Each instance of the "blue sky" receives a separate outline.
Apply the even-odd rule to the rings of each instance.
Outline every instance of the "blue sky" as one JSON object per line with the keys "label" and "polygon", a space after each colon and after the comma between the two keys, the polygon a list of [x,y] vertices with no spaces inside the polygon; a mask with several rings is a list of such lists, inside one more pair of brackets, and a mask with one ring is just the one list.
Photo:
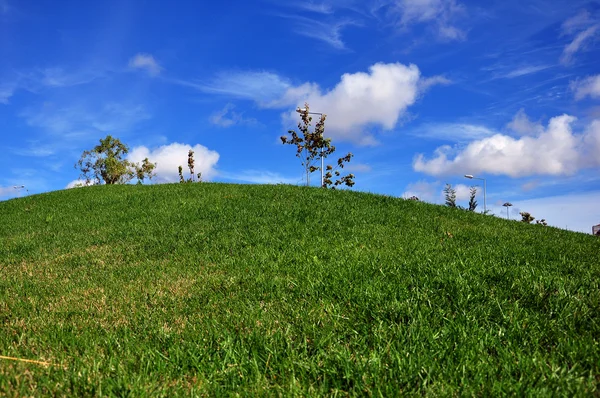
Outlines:
{"label": "blue sky", "polygon": [[74,165],[82,153],[110,133],[129,145],[132,161],[147,156],[158,164],[157,183],[177,180],[177,165],[185,165],[188,148],[196,150],[196,164],[206,180],[243,183],[302,183],[302,169],[292,147],[282,145],[278,138],[297,123],[295,109],[308,100],[312,111],[327,113],[326,131],[342,155],[349,151],[355,155],[349,168],[357,177],[354,189],[404,197],[415,195],[428,202],[443,203],[442,189],[447,182],[457,187],[460,203],[466,204],[470,182],[462,176],[469,173],[487,179],[487,205],[497,216],[506,217],[502,202],[511,201],[511,218],[518,218],[518,211],[528,211],[556,226],[589,233],[600,220],[600,2],[576,1],[344,0],[282,2],[273,0],[213,2],[106,0],[101,2],[0,0],[0,199],[67,188],[80,178]]}

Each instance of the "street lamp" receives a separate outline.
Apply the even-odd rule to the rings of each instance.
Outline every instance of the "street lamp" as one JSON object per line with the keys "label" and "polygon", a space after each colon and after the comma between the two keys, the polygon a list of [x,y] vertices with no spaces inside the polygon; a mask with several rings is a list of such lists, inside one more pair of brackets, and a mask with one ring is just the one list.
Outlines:
{"label": "street lamp", "polygon": [[509,202],[507,202],[502,205],[507,208],[507,219],[511,219],[509,217],[509,207],[514,206]]}
{"label": "street lamp", "polygon": [[[324,162],[323,153],[323,149],[321,146],[321,157],[320,155],[321,163],[321,187],[323,187],[324,183]],[[296,112],[300,114],[305,113],[323,116],[324,115],[323,113],[313,112],[307,112],[307,108],[303,108],[297,107]]]}
{"label": "street lamp", "polygon": [[25,185],[19,185],[17,186],[13,186],[14,189],[19,191],[17,192],[20,193],[22,189],[25,189],[28,193],[27,187],[26,189]]}
{"label": "street lamp", "polygon": [[488,213],[487,212],[486,203],[486,180],[483,178],[474,177],[473,175],[468,174],[464,176],[465,178],[472,179],[482,180],[484,183],[484,214]]}

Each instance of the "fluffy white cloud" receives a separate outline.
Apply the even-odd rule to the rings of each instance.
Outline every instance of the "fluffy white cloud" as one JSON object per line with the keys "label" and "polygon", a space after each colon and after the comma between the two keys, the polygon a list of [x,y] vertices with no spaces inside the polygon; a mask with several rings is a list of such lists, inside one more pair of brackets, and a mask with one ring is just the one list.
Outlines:
{"label": "fluffy white cloud", "polygon": [[[221,73],[212,83],[200,85],[183,82],[177,83],[195,87],[203,91],[254,100],[260,107],[269,108],[303,107],[305,102],[309,103],[312,111],[327,114],[327,135],[337,139],[352,141],[360,145],[377,145],[375,133],[378,129],[390,130],[396,127],[409,106],[413,105],[422,94],[433,85],[450,83],[447,79],[440,76],[423,78],[417,66],[398,63],[383,64],[378,63],[371,66],[368,72],[347,73],[342,76],[340,82],[330,90],[324,90],[314,83],[306,83],[293,86],[288,80],[269,72]],[[294,110],[284,114],[284,121],[289,126],[297,123],[299,117]]]}
{"label": "fluffy white cloud", "polygon": [[129,64],[130,68],[141,69],[145,70],[152,76],[157,76],[163,69],[154,58],[151,54],[138,53],[130,59]]}
{"label": "fluffy white cloud", "polygon": [[468,186],[464,184],[457,184],[452,186],[455,189],[456,193],[456,198],[458,201],[462,201],[467,200],[470,198],[470,186]]}
{"label": "fluffy white cloud", "polygon": [[[349,140],[361,145],[373,145],[377,143],[373,130],[378,127],[388,130],[394,129],[408,108],[415,103],[421,91],[420,84],[423,80],[416,65],[404,65],[399,63],[387,64],[378,63],[369,68],[369,73],[360,72],[352,74],[348,73],[343,75],[340,82],[332,89],[324,92],[316,85],[305,85],[290,89],[283,98],[291,99],[297,95],[301,95],[296,101],[296,105],[301,106],[307,101],[310,105],[312,111],[327,113],[327,134],[335,138]],[[290,120],[297,120],[296,112],[291,112],[286,116]]]}
{"label": "fluffy white cloud", "polygon": [[95,185],[95,181],[91,180],[88,182],[84,181],[86,180],[77,179],[70,182],[69,182],[65,188],[65,189],[69,189],[81,187],[90,186]]}
{"label": "fluffy white cloud", "polygon": [[580,100],[588,96],[592,98],[600,98],[600,75],[594,75],[581,80],[572,81],[570,84],[570,88],[574,93],[576,100]]}
{"label": "fluffy white cloud", "polygon": [[184,176],[188,177],[189,171],[187,167],[188,151],[194,150],[195,170],[196,174],[201,172],[203,180],[209,180],[216,175],[215,167],[219,159],[218,153],[198,144],[193,146],[187,144],[173,143],[171,144],[162,146],[155,149],[151,150],[144,146],[135,147],[129,154],[128,159],[133,162],[142,162],[146,157],[152,162],[157,163],[156,170],[156,181],[160,183],[175,182],[179,181],[178,168],[181,165],[184,169]]}
{"label": "fluffy white cloud", "polygon": [[596,121],[589,126],[584,133],[575,134],[572,129],[572,124],[576,119],[568,114],[551,118],[547,128],[535,136],[525,136],[518,139],[506,135],[498,134],[481,140],[473,141],[463,149],[452,148],[447,145],[436,149],[434,158],[428,160],[421,154],[417,155],[413,163],[414,170],[432,175],[446,175],[470,173],[481,173],[500,174],[516,177],[534,175],[570,175],[583,168],[600,166],[600,161],[592,148],[597,148],[600,141],[600,122]]}

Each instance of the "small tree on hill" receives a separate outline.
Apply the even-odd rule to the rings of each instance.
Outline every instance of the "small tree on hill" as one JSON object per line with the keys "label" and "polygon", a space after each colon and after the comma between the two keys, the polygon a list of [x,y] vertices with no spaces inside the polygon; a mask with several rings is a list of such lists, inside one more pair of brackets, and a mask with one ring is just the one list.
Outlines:
{"label": "small tree on hill", "polygon": [[546,225],[548,225],[545,219],[540,219],[542,220],[536,220],[536,225],[548,226]]}
{"label": "small tree on hill", "polygon": [[178,171],[180,183],[191,182],[202,182],[202,173],[200,172],[196,175],[194,171],[195,163],[193,155],[194,155],[194,151],[190,149],[188,153],[188,168],[190,173],[190,177],[186,180],[183,175],[183,167],[181,166],[178,167]]}
{"label": "small tree on hill", "polygon": [[[287,131],[292,137],[280,136],[282,143],[296,146],[296,155],[300,160],[306,176],[306,185],[310,186],[310,175],[314,172],[320,170],[319,159],[327,157],[335,152],[336,148],[331,143],[331,139],[324,137],[326,115],[322,114],[319,120],[311,132],[312,118],[310,115],[309,106],[307,102],[304,109],[299,109],[301,120],[298,124],[299,133],[294,130]],[[339,158],[335,167],[330,165],[326,167],[327,173],[323,173],[323,187],[329,187],[334,188],[340,185],[353,186],[355,176],[352,174],[342,176],[339,170],[344,168],[344,163],[349,163],[353,155],[349,152],[346,156]],[[334,176],[338,178],[334,182]]]}
{"label": "small tree on hill", "polygon": [[129,161],[124,157],[129,153],[129,148],[118,139],[114,138],[108,134],[104,139],[100,139],[100,144],[89,150],[83,152],[79,161],[75,164],[75,168],[79,168],[81,172],[81,176],[85,181],[85,185],[90,185],[92,181],[96,184],[124,184],[136,177],[140,183],[146,178],[151,179],[155,176],[154,171],[157,163],[151,163],[146,157],[141,164],[135,163]]}
{"label": "small tree on hill", "polygon": [[529,224],[535,220],[535,216],[534,218],[530,213],[526,212],[521,212],[519,213],[522,217],[521,223],[522,222]]}
{"label": "small tree on hill", "polygon": [[452,184],[446,184],[446,185],[443,191],[445,196],[445,202],[446,206],[453,208],[457,208],[456,201],[456,190],[450,185]]}
{"label": "small tree on hill", "polygon": [[478,204],[475,198],[476,197],[477,189],[475,186],[471,186],[473,187],[470,187],[470,193],[469,206],[468,211],[474,212],[476,209]]}

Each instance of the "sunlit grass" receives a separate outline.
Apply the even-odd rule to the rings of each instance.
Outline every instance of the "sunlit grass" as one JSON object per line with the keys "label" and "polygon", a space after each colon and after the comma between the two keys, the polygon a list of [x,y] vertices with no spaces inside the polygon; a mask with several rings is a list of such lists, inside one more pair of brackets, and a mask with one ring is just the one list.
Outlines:
{"label": "sunlit grass", "polygon": [[0,359],[0,395],[211,395],[383,395],[415,394],[446,395],[597,395],[600,381],[600,240],[590,236],[399,199],[346,191],[329,191],[290,186],[251,186],[216,184],[181,184],[173,185],[92,187],[32,196],[0,203],[0,355],[50,362],[62,366],[46,366]]}

